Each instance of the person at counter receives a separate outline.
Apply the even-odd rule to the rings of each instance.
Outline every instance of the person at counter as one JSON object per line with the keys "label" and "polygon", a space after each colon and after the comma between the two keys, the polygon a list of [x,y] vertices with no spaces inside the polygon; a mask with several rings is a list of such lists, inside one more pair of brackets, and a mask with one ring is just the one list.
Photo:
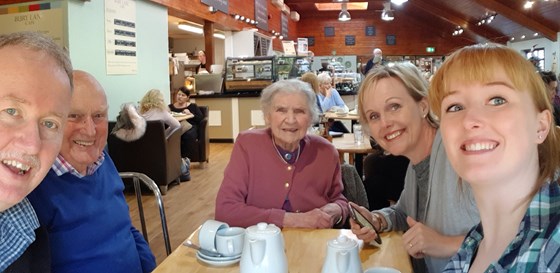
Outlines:
{"label": "person at counter", "polygon": [[210,69],[206,67],[206,55],[204,50],[200,50],[197,54],[198,59],[200,62],[199,66],[197,66],[196,71],[197,74],[202,73],[208,73],[212,72],[207,69]]}
{"label": "person at counter", "polygon": [[[366,76],[359,90],[358,101],[360,123],[368,126],[364,128],[384,150],[394,155],[405,155],[410,161],[405,177],[404,188],[396,205],[371,212],[360,206],[360,211],[368,218],[379,231],[406,231],[403,235],[403,245],[412,258],[414,272],[439,273],[444,269],[450,257],[456,253],[469,229],[479,221],[478,213],[470,187],[465,183],[457,183],[459,178],[449,163],[435,117],[431,114],[427,99],[428,84],[416,67],[409,63],[400,63],[391,67],[383,66],[374,69]],[[362,228],[351,219],[352,232],[366,242],[372,241],[379,235],[367,226]]]}
{"label": "person at counter", "polygon": [[215,216],[217,220],[226,222],[232,226],[247,227],[262,222],[272,223],[280,227],[327,228],[342,226],[348,216],[348,203],[342,193],[343,187],[338,153],[331,143],[319,136],[307,134],[308,128],[318,120],[318,110],[316,106],[316,96],[307,83],[294,79],[275,82],[262,91],[260,101],[267,128],[250,130],[240,133],[236,139],[230,160],[224,172],[224,178],[217,194]]}

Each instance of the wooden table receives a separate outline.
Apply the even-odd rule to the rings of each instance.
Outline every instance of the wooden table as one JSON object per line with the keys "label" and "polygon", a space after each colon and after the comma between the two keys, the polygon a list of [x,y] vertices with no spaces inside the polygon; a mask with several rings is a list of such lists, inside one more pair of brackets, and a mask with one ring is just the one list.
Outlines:
{"label": "wooden table", "polygon": [[343,134],[343,137],[335,137],[331,140],[333,144],[339,153],[339,156],[341,163],[344,161],[344,154],[347,153],[349,154],[349,164],[354,165],[354,154],[365,154],[370,153],[374,151],[372,148],[370,143],[368,139],[364,137],[363,141],[359,144],[354,142],[354,133]]}
{"label": "wooden table", "polygon": [[[335,238],[340,234],[351,234],[351,230],[329,229],[299,229],[285,228],[282,232],[284,237],[289,273],[312,273],[321,272],[326,254],[327,242]],[[380,246],[374,246],[366,244],[360,252],[360,257],[362,264],[364,270],[371,267],[377,266],[392,267],[397,269],[404,273],[411,273],[412,269],[408,255],[402,244],[402,233],[398,232],[381,233],[383,244]],[[181,272],[204,273],[239,273],[239,263],[226,267],[211,267],[197,260],[196,255],[196,251],[185,246],[181,245],[154,270],[153,273],[177,273]],[[192,240],[197,242],[197,230],[189,236]]]}
{"label": "wooden table", "polygon": [[178,114],[172,113],[172,116],[180,122],[184,120],[186,120],[194,117],[195,116],[191,113],[192,114]]}

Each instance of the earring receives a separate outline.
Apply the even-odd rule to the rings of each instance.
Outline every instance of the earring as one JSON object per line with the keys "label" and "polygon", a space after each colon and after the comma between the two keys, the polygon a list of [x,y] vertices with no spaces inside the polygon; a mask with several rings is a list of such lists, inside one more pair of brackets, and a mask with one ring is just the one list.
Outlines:
{"label": "earring", "polygon": [[539,140],[542,140],[543,138],[543,136],[539,134],[538,137]]}

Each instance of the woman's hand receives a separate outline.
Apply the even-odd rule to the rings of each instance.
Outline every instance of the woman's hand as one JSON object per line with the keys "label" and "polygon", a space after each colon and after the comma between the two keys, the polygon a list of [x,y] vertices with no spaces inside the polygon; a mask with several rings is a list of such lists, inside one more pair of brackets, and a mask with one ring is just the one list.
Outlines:
{"label": "woman's hand", "polygon": [[304,213],[285,213],[283,227],[311,228],[332,228],[332,222],[331,215],[324,211],[318,208],[309,211]]}
{"label": "woman's hand", "polygon": [[457,252],[465,236],[446,236],[441,234],[422,223],[415,221],[412,217],[407,217],[407,222],[410,226],[409,230],[404,233],[402,238],[404,246],[408,253],[415,258],[423,258],[424,256],[428,256],[440,258],[448,258]]}
{"label": "woman's hand", "polygon": [[186,109],[185,109],[181,112],[184,114],[188,114],[186,115],[191,114],[190,110]]}
{"label": "woman's hand", "polygon": [[[378,234],[372,229],[368,227],[362,227],[351,218],[350,223],[352,232],[360,239],[367,243],[373,241],[377,238]],[[376,227],[380,227],[382,225],[377,221],[376,217],[373,217],[371,212],[367,209],[363,207],[350,202],[351,206],[356,209]]]}

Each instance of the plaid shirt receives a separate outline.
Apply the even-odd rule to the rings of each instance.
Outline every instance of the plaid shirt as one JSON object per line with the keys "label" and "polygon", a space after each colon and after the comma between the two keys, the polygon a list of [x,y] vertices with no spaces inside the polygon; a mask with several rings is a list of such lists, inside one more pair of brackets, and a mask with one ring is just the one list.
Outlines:
{"label": "plaid shirt", "polygon": [[[51,168],[59,177],[66,173],[70,173],[79,178],[85,177],[80,173],[67,161],[64,158],[60,153],[55,160]],[[104,151],[97,160],[97,161],[87,167],[85,176],[89,176],[95,172],[101,165],[104,161],[105,155]]]}
{"label": "plaid shirt", "polygon": [[[498,272],[560,272],[560,228],[559,224],[560,216],[560,187],[556,181],[547,183],[541,187],[540,191],[534,196],[520,225],[518,233],[497,262],[494,262],[484,271],[489,273]],[[477,250],[480,243],[483,238],[483,233],[481,223],[469,232],[457,254],[452,257],[444,272],[468,272]]]}
{"label": "plaid shirt", "polygon": [[28,247],[35,239],[35,234],[34,230],[39,227],[39,222],[33,208],[27,198],[24,198],[21,202],[0,213],[0,272],[2,272],[22,255]]}

